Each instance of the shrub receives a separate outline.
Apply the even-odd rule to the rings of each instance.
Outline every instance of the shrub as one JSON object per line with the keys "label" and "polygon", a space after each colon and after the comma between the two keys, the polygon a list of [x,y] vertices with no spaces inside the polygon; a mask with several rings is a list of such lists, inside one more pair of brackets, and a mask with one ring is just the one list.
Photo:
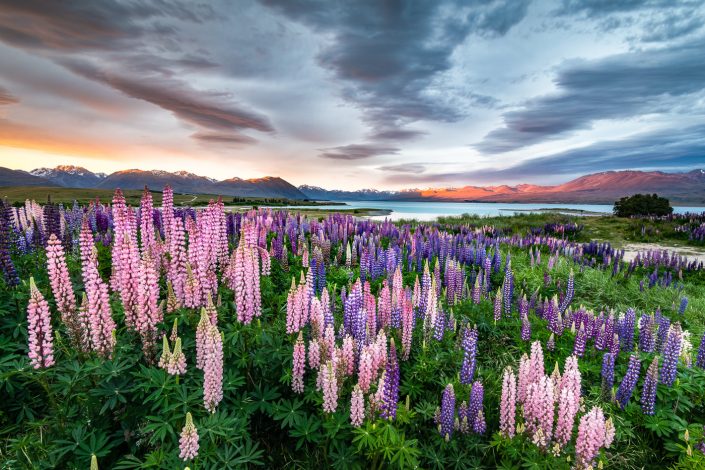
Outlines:
{"label": "shrub", "polygon": [[645,216],[663,216],[671,214],[673,210],[668,199],[663,197],[660,197],[656,194],[638,194],[628,197],[624,197],[614,203],[613,214],[620,217]]}

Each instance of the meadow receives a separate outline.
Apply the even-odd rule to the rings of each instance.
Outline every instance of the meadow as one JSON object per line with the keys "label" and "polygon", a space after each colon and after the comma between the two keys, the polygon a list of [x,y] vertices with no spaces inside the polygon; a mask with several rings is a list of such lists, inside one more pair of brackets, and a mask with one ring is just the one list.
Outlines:
{"label": "meadow", "polygon": [[703,246],[705,213],[658,219],[579,218],[550,213],[490,218],[442,218],[435,223],[371,221],[340,213],[297,213],[294,209],[229,212],[218,199],[201,208],[181,207],[168,187],[157,201],[153,192],[140,193],[138,205],[119,190],[101,203],[2,205],[0,220],[0,468],[203,469],[256,468],[621,468],[705,468],[705,265],[664,250],[646,250],[627,262],[619,246],[634,241]]}

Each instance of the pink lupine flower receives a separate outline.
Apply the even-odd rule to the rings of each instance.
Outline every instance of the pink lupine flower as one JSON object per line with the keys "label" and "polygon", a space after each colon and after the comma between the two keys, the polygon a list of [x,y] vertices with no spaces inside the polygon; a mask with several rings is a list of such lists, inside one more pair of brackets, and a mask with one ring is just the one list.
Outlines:
{"label": "pink lupine flower", "polygon": [[560,392],[558,403],[558,414],[555,433],[556,442],[562,447],[568,444],[571,438],[576,415],[579,408],[579,399],[571,389],[567,388],[563,388]]}
{"label": "pink lupine flower", "polygon": [[129,233],[125,232],[120,240],[115,240],[114,244],[121,244],[122,248],[118,251],[121,258],[119,265],[119,271],[115,272],[113,276],[118,278],[120,287],[120,296],[122,302],[126,326],[131,329],[137,329],[136,325],[138,321],[140,307],[139,300],[141,265],[137,243]]}
{"label": "pink lupine flower", "polygon": [[535,444],[545,448],[551,440],[554,421],[554,388],[552,380],[548,377],[544,375],[536,382],[530,384],[527,390],[526,402],[524,405],[524,415],[527,429]]}
{"label": "pink lupine flower", "polygon": [[361,389],[365,393],[367,393],[373,379],[373,363],[369,348],[365,346],[360,354],[358,376],[358,383]]}
{"label": "pink lupine flower", "polygon": [[208,332],[212,324],[205,308],[201,308],[201,316],[196,329],[196,368],[203,370],[205,366],[205,362]]}
{"label": "pink lupine flower", "polygon": [[604,414],[600,407],[594,407],[586,414],[581,418],[578,430],[578,435],[576,441],[576,463],[579,468],[591,468],[593,463],[599,452],[600,448],[605,447],[610,444],[613,437],[613,430],[611,436],[608,436]]}
{"label": "pink lupine flower", "polygon": [[344,368],[344,375],[351,376],[354,372],[355,366],[354,343],[352,336],[346,335],[343,341],[342,351],[342,355]]}
{"label": "pink lupine flower", "polygon": [[365,414],[364,395],[358,383],[353,390],[351,398],[351,407],[350,416],[351,424],[355,427],[361,426],[365,418]]}
{"label": "pink lupine flower", "polygon": [[293,350],[292,386],[292,390],[296,393],[303,393],[304,389],[304,384],[303,380],[305,371],[306,349],[302,334],[300,331]]}
{"label": "pink lupine flower", "polygon": [[186,370],[186,358],[182,350],[181,339],[177,336],[175,343],[173,352],[171,354],[168,364],[166,368],[167,372],[171,375],[181,375],[185,374]]}
{"label": "pink lupine flower", "polygon": [[516,378],[512,368],[508,366],[504,371],[502,387],[502,392],[500,406],[500,430],[502,434],[510,438],[514,437],[515,433],[516,409],[517,392],[516,385]]}
{"label": "pink lupine flower", "polygon": [[529,386],[532,381],[531,370],[531,362],[529,356],[523,354],[520,360],[519,367],[517,390],[517,401],[523,404],[526,400],[526,394]]}
{"label": "pink lupine flower", "polygon": [[163,340],[162,353],[158,362],[159,367],[166,370],[169,365],[172,355],[166,334],[162,336]]}
{"label": "pink lupine flower", "polygon": [[531,364],[530,373],[530,382],[538,382],[545,374],[544,359],[542,347],[540,341],[536,341],[531,345],[530,366]]}
{"label": "pink lupine flower", "polygon": [[193,422],[192,416],[190,412],[187,412],[185,425],[182,429],[179,442],[180,451],[179,458],[185,461],[192,460],[198,455],[199,445],[199,438],[197,430]]}
{"label": "pink lupine flower", "polygon": [[223,397],[222,385],[223,375],[223,351],[222,338],[217,326],[211,324],[208,329],[205,339],[204,374],[204,385],[203,389],[204,395],[204,404],[207,410],[214,413],[217,406]]}
{"label": "pink lupine flower", "polygon": [[36,369],[49,367],[55,364],[53,353],[53,341],[51,319],[48,303],[38,289],[32,276],[30,279],[30,297],[27,309],[28,323],[29,351],[29,356],[32,366]]}
{"label": "pink lupine flower", "polygon": [[156,340],[157,324],[163,320],[163,313],[159,304],[159,280],[158,275],[155,269],[155,264],[148,251],[143,258],[140,265],[138,299],[138,313],[135,324],[135,328],[142,338],[143,346],[144,351],[149,354]]}
{"label": "pink lupine flower", "polygon": [[408,295],[402,294],[403,299],[401,304],[402,336],[402,360],[408,360],[410,354],[413,336],[413,331],[415,324],[414,308],[411,300]]}
{"label": "pink lupine flower", "polygon": [[[185,238],[183,221],[177,217],[172,220],[168,234],[167,241],[167,249],[170,255],[167,270],[167,278],[171,283],[173,287],[175,295],[179,302],[183,304],[185,301],[185,286],[187,279],[187,272],[186,268],[187,262],[187,258],[185,244]],[[166,228],[166,218],[164,222]]]}
{"label": "pink lupine flower", "polygon": [[322,390],[323,388],[323,410],[328,413],[334,413],[337,407],[338,393],[338,387],[337,383],[336,372],[333,361],[329,360],[323,367]]}
{"label": "pink lupine flower", "polygon": [[142,253],[149,253],[153,260],[154,259],[156,242],[155,237],[155,232],[153,218],[153,201],[152,196],[146,186],[145,186],[140,206],[140,232]]}
{"label": "pink lupine flower", "polygon": [[319,339],[314,338],[309,341],[308,356],[308,360],[309,366],[313,369],[318,369],[321,363],[321,359],[320,350]]}

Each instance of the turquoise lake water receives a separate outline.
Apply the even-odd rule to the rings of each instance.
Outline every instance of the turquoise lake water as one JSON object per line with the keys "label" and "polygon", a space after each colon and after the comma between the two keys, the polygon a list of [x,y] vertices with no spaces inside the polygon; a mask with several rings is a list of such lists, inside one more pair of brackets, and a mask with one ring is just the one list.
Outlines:
{"label": "turquoise lake water", "polygon": [[[347,205],[300,206],[296,208],[337,209],[366,208],[383,209],[392,210],[391,214],[387,216],[376,216],[370,218],[378,220],[389,219],[394,220],[414,218],[418,220],[431,221],[440,216],[449,216],[466,214],[475,214],[483,216],[511,215],[515,212],[538,212],[542,209],[560,209],[579,210],[609,214],[612,214],[612,205],[586,204],[548,204],[540,203],[536,204],[514,203],[469,203],[435,202],[378,201],[344,201]],[[690,207],[680,206],[673,209],[676,213],[691,212],[705,212],[705,207]]]}

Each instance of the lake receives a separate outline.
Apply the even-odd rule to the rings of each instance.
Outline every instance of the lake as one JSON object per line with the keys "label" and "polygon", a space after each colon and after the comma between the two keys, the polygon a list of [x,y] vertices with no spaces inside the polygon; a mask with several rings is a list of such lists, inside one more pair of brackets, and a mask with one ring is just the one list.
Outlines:
{"label": "lake", "polygon": [[[325,209],[329,210],[362,208],[385,209],[393,211],[390,215],[382,216],[373,216],[372,219],[382,220],[386,218],[391,220],[408,219],[415,219],[425,221],[433,220],[440,216],[456,216],[468,213],[486,216],[511,215],[515,212],[539,212],[543,209],[566,209],[608,214],[612,213],[612,205],[590,204],[556,204],[496,203],[419,202],[396,201],[343,201],[347,206],[335,205],[303,206],[292,207],[291,210],[307,208],[316,209]],[[705,209],[701,207],[690,207],[680,206],[674,208],[675,213],[692,212],[702,213]]]}

